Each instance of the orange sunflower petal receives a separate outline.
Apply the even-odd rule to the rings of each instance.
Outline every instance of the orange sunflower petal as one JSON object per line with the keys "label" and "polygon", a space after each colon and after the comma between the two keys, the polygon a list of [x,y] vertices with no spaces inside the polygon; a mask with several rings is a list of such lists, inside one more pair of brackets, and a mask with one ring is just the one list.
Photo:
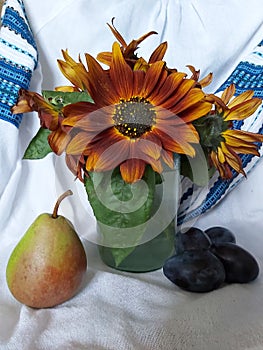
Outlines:
{"label": "orange sunflower petal", "polygon": [[230,145],[233,150],[237,153],[242,154],[252,154],[256,156],[260,156],[260,152],[259,154],[257,145],[253,144],[248,144],[244,145],[241,145],[237,147],[233,146]]}
{"label": "orange sunflower petal", "polygon": [[158,160],[149,157],[148,161],[147,161],[149,165],[151,165],[152,168],[155,172],[162,173],[163,169],[163,168],[162,164],[161,159],[156,159]]}
{"label": "orange sunflower petal", "polygon": [[206,76],[198,82],[202,88],[203,88],[209,85],[212,81],[213,77],[213,73],[209,72],[211,73],[206,74],[208,75]]}
{"label": "orange sunflower petal", "polygon": [[244,176],[245,174],[245,173],[243,169],[241,160],[239,156],[232,150],[230,146],[223,142],[221,142],[220,145],[225,156],[226,160],[227,163],[235,170],[239,173],[242,173]]}
{"label": "orange sunflower petal", "polygon": [[[14,114],[31,112],[33,111],[37,111],[38,107],[35,102],[35,98],[34,98],[37,94],[33,92],[24,89],[20,89],[18,99],[16,105],[15,105],[11,108],[11,112]],[[39,95],[39,97],[42,101],[44,99]]]}
{"label": "orange sunflower petal", "polygon": [[156,136],[151,133],[147,133],[147,135],[144,135],[139,139],[132,140],[130,143],[130,151],[129,149],[130,158],[134,158],[139,159],[143,161],[147,164],[150,164],[154,171],[161,172],[162,170],[162,165],[160,160],[162,151],[161,142]]}
{"label": "orange sunflower petal", "polygon": [[74,136],[68,144],[66,148],[66,152],[67,154],[76,155],[80,155],[84,152],[87,147],[90,140],[90,139],[89,135],[85,132],[80,132],[75,136]]}
{"label": "orange sunflower petal", "polygon": [[[151,132],[155,134],[156,128],[164,134],[174,139],[178,142],[182,142],[184,141],[192,143],[198,143],[199,141],[199,135],[196,129],[193,125],[192,123],[184,123],[179,116],[176,118],[170,119],[158,120],[158,122]],[[162,138],[160,133],[159,135],[157,130],[156,134],[160,136],[161,138],[162,144],[165,145],[165,140],[164,142]]]}
{"label": "orange sunflower petal", "polygon": [[112,59],[112,52],[102,52],[98,54],[96,58],[97,58],[98,61],[109,66],[110,66]]}
{"label": "orange sunflower petal", "polygon": [[139,180],[143,177],[145,169],[145,162],[142,160],[134,158],[127,160],[120,165],[120,171],[123,179],[128,183],[133,183]]}
{"label": "orange sunflower petal", "polygon": [[252,99],[253,95],[254,95],[254,91],[252,90],[249,90],[245,91],[239,95],[235,97],[232,101],[228,103],[228,107],[231,108],[245,101]]}
{"label": "orange sunflower petal", "polygon": [[206,102],[200,101],[191,106],[183,111],[179,113],[180,118],[185,122],[191,122],[203,116],[204,116],[211,111],[212,106],[211,105],[209,102]]}
{"label": "orange sunflower petal", "polygon": [[133,87],[133,96],[140,96],[144,81],[145,77],[145,72],[142,70],[137,70],[132,74],[134,74]]}
{"label": "orange sunflower petal", "polygon": [[162,158],[167,165],[172,169],[174,168],[174,157],[173,152],[166,150],[162,149]]}
{"label": "orange sunflower petal", "polygon": [[65,150],[66,147],[70,140],[71,139],[69,135],[60,129],[57,129],[57,130],[50,133],[48,137],[48,141],[52,149],[57,155],[61,155]]}
{"label": "orange sunflower petal", "polygon": [[151,98],[152,102],[157,106],[159,106],[164,102],[172,95],[174,94],[174,92],[182,82],[186,75],[185,73],[177,72],[176,72],[169,75],[168,76],[165,81],[160,90],[152,93]]}
{"label": "orange sunflower petal", "polygon": [[187,65],[187,66],[190,70],[192,73],[191,79],[195,79],[193,80],[198,81],[200,74],[200,70],[196,70],[194,66],[190,65]]}
{"label": "orange sunflower petal", "polygon": [[213,94],[208,94],[205,96],[205,100],[208,102],[215,104],[216,109],[220,114],[223,111],[228,111],[229,109],[223,100],[223,99]]}
{"label": "orange sunflower petal", "polygon": [[170,109],[174,107],[193,87],[196,83],[194,80],[190,79],[183,79],[177,89],[174,91],[173,92],[166,101],[162,102],[162,107],[165,108]]}
{"label": "orange sunflower petal", "polygon": [[85,167],[86,171],[94,171],[94,169],[96,165],[97,161],[99,158],[100,154],[97,152],[93,152],[95,151],[91,152],[90,153],[86,161]]}
{"label": "orange sunflower petal", "polygon": [[204,98],[204,92],[199,88],[193,88],[186,94],[184,98],[180,101],[172,108],[171,109],[172,112],[176,114],[190,107],[198,102]]}
{"label": "orange sunflower petal", "polygon": [[87,103],[81,102],[76,104],[68,105],[63,109],[65,117],[62,120],[61,125],[64,131],[73,128],[71,127],[94,133],[100,133],[112,126],[114,123],[111,112],[114,110],[114,106],[109,106],[95,110],[93,109],[97,106]]}
{"label": "orange sunflower petal", "polygon": [[222,101],[226,104],[228,104],[231,98],[234,96],[235,92],[236,88],[235,90],[235,86],[234,84],[230,84],[223,92],[221,96]]}
{"label": "orange sunflower petal", "polygon": [[164,63],[163,61],[159,61],[152,64],[146,73],[143,88],[142,86],[141,96],[146,98],[154,91],[159,90],[158,87],[162,85],[163,81],[163,79],[166,79],[167,75],[167,71],[164,70]]}
{"label": "orange sunflower petal", "polygon": [[167,46],[168,46],[167,42],[163,42],[155,49],[151,55],[149,60],[149,64],[153,63],[157,61],[161,61],[163,58],[167,50]]}
{"label": "orange sunflower petal", "polygon": [[92,141],[91,139],[90,144],[91,149],[94,149],[99,148],[103,150],[107,149],[108,148],[112,145],[121,141],[124,139],[128,139],[125,137],[117,131],[116,130],[116,129],[111,127],[100,133],[95,133],[90,135],[93,136]]}
{"label": "orange sunflower petal", "polygon": [[[162,131],[160,128],[155,128],[152,132],[158,136],[162,142],[163,148],[166,150],[176,153],[185,154],[190,156],[194,156],[195,155],[195,151],[191,144],[190,145],[191,140],[195,140],[192,142],[196,142],[197,139],[195,135],[191,133],[186,134],[185,131],[185,126],[183,125],[179,127],[177,127],[172,130],[167,131],[164,127]],[[170,135],[172,134],[173,136]]]}
{"label": "orange sunflower petal", "polygon": [[226,162],[222,163],[221,164],[218,158],[217,153],[214,151],[213,150],[210,154],[210,157],[213,164],[217,169],[219,171],[219,175],[224,179],[229,179],[232,177],[232,173],[230,169],[230,168]]}
{"label": "orange sunflower petal", "polygon": [[247,100],[235,106],[228,111],[224,114],[224,118],[226,121],[235,120],[241,120],[245,119],[250,116],[255,112],[262,102],[263,101],[259,98],[252,98],[254,99]]}
{"label": "orange sunflower petal", "polygon": [[62,108],[62,112],[65,117],[65,118],[62,123],[62,124],[69,125],[74,125],[69,121],[72,119],[79,119],[83,117],[96,110],[97,110],[97,106],[94,104],[89,102],[81,101],[83,102],[78,102],[70,104],[67,105]]}
{"label": "orange sunflower petal", "polygon": [[146,71],[145,72],[149,69],[149,65],[144,58],[143,59],[142,57],[137,60],[136,61],[133,67],[134,72],[135,71],[140,70]]}
{"label": "orange sunflower petal", "polygon": [[55,86],[55,91],[70,92],[77,92],[80,90],[78,89],[74,86],[57,86],[56,88]]}
{"label": "orange sunflower petal", "polygon": [[65,163],[66,161],[67,166],[74,175],[82,182],[83,182],[82,169],[81,169],[79,160],[80,160],[79,156],[76,157],[76,156],[66,154],[65,159]]}
{"label": "orange sunflower petal", "polygon": [[57,60],[58,66],[60,70],[67,79],[74,85],[83,90],[84,88],[81,79],[80,80],[78,73],[77,75],[76,68],[74,67],[72,67],[67,63],[61,60]]}
{"label": "orange sunflower petal", "polygon": [[113,84],[117,91],[119,96],[127,100],[131,98],[132,97],[133,79],[133,74],[132,70],[128,64],[126,62],[121,51],[119,44],[115,42],[112,47],[113,57],[112,63],[110,67],[110,74]]}
{"label": "orange sunflower petal", "polygon": [[[109,107],[105,107],[106,108],[101,108],[90,113],[79,120],[73,125],[77,128],[79,128],[85,131],[91,132],[97,134],[99,134],[110,128],[114,125],[114,121],[111,115],[108,113]],[[109,106],[112,107],[113,110],[113,106]],[[66,119],[65,122],[67,122]],[[73,119],[72,117],[71,120]]]}
{"label": "orange sunflower petal", "polygon": [[119,32],[115,27],[113,23],[115,18],[114,16],[111,21],[112,25],[111,26],[108,22],[107,24],[110,29],[115,37],[121,44],[125,49],[127,46],[127,44],[122,36]]}
{"label": "orange sunflower petal", "polygon": [[225,156],[223,152],[221,147],[218,147],[217,149],[217,153],[218,159],[220,163],[224,163],[226,159],[225,160]]}
{"label": "orange sunflower petal", "polygon": [[258,134],[251,132],[243,130],[241,130],[229,129],[223,133],[223,136],[227,141],[230,136],[233,142],[235,137],[236,141],[236,146],[237,146],[243,142],[263,142],[263,136],[262,134]]}
{"label": "orange sunflower petal", "polygon": [[103,132],[94,136],[92,140],[89,145],[89,155],[86,164],[86,169],[89,171],[104,171],[109,170],[114,168],[118,165],[124,160],[129,158],[127,154],[129,150],[130,146],[130,140],[126,137],[117,132],[115,128],[109,128]]}
{"label": "orange sunflower petal", "polygon": [[77,87],[82,90],[86,89],[88,86],[88,81],[87,77],[88,73],[80,58],[79,57],[79,62],[77,62],[71,58],[67,51],[63,50],[62,49],[62,54],[65,60],[65,62],[61,60],[57,60],[58,65],[61,71],[66,78]]}
{"label": "orange sunflower petal", "polygon": [[95,146],[92,152],[91,153],[96,153],[96,163],[92,166],[94,167],[94,171],[98,172],[101,171],[105,171],[114,169],[118,166],[124,161],[128,159],[129,159],[129,153],[130,141],[128,140],[123,139],[120,141],[112,144],[107,147],[103,147],[99,146],[95,148]]}
{"label": "orange sunflower petal", "polygon": [[136,140],[136,147],[144,154],[156,160],[160,159],[162,147],[161,141],[153,134],[151,133],[146,133],[148,134],[144,136],[146,137],[141,137],[140,139]]}
{"label": "orange sunflower petal", "polygon": [[104,70],[96,60],[89,54],[85,54],[86,59],[89,70],[89,92],[92,98],[97,105],[97,106],[101,107],[107,105],[115,104],[118,100],[118,96],[109,78],[108,72]]}
{"label": "orange sunflower petal", "polygon": [[68,54],[68,50],[61,50],[64,60],[70,65],[73,66],[77,64],[77,62]]}

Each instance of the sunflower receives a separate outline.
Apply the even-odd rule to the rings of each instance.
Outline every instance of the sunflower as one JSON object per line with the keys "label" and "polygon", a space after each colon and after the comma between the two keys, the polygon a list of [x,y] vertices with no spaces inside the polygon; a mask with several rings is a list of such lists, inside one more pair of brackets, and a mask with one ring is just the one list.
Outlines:
{"label": "sunflower", "polygon": [[257,142],[263,142],[263,135],[233,128],[233,121],[238,121],[243,120],[252,115],[263,101],[259,98],[253,98],[254,91],[248,90],[233,98],[236,90],[233,83],[223,91],[221,98],[214,95],[207,96],[207,99],[214,103],[215,107],[213,111],[195,123],[195,125],[200,135],[200,143],[206,150],[214,167],[219,171],[221,178],[226,179],[231,179],[233,175],[231,168],[238,173],[245,174],[239,154],[251,154],[259,156],[258,147]]}
{"label": "sunflower", "polygon": [[[162,173],[164,163],[173,168],[173,153],[185,154],[192,157],[196,154],[192,144],[199,142],[199,135],[191,122],[208,113],[211,109],[211,103],[205,100],[205,95],[195,79],[189,79],[185,73],[177,72],[169,73],[164,61],[153,62],[146,71],[137,65],[132,69],[125,59],[119,43],[115,42],[112,49],[112,60],[109,70],[104,70],[96,60],[90,54],[85,54],[87,63],[89,69],[84,71],[81,64],[79,68],[81,79],[75,77],[74,69],[67,69],[67,76],[76,87],[82,89],[85,81],[85,87],[95,103],[80,102],[67,105],[58,111],[42,97],[36,93],[23,91],[17,104],[13,109],[14,114],[34,110],[38,112],[41,120],[41,125],[52,130],[48,140],[52,149],[57,155],[65,151],[67,166],[81,179],[82,170],[86,173],[92,171],[98,172],[112,170],[119,166],[122,177],[127,183],[132,183],[142,178],[147,164],[151,166],[154,171]],[[70,56],[65,55],[68,65],[74,67],[75,63]],[[52,126],[50,122],[54,118]]]}
{"label": "sunflower", "polygon": [[193,157],[196,153],[192,144],[199,142],[198,134],[191,122],[207,113],[211,110],[211,103],[206,101],[204,92],[196,84],[196,80],[186,78],[186,73],[176,72],[169,74],[163,61],[159,61],[152,63],[147,71],[141,70],[133,70],[126,61],[119,44],[115,42],[112,49],[112,61],[109,70],[104,70],[91,55],[85,54],[89,70],[88,81],[89,91],[94,103],[81,102],[65,106],[62,110],[64,117],[60,125],[64,131],[69,127],[73,136],[65,149],[68,166],[73,170],[79,169],[79,159],[85,159],[85,170],[98,172],[111,170],[119,166],[122,177],[127,183],[132,183],[138,180],[143,176],[146,164],[150,165],[155,172],[162,173],[164,162],[173,169],[173,153],[185,154]]}

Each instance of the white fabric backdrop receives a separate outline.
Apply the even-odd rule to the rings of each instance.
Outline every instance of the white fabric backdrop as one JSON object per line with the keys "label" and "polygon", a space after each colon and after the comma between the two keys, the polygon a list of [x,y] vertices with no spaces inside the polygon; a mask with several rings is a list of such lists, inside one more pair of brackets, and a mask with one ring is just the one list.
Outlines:
{"label": "white fabric backdrop", "polygon": [[[22,161],[21,157],[29,141],[39,127],[37,115],[29,114],[24,116],[20,129],[0,119],[0,134],[1,138],[0,159],[1,172],[0,189],[1,196],[0,207],[0,349],[16,350],[59,349],[112,349],[117,350],[140,349],[212,350],[263,349],[263,281],[261,276],[252,284],[227,286],[207,294],[195,294],[184,292],[169,282],[163,275],[161,270],[144,274],[120,273],[104,266],[98,257],[96,247],[91,243],[77,213],[73,211],[74,199],[70,199],[61,205],[61,211],[73,221],[87,249],[89,267],[83,288],[77,296],[56,308],[44,310],[33,310],[18,303],[9,293],[5,280],[5,269],[10,253],[27,228],[39,213],[51,210],[58,195],[70,186],[74,189],[75,199],[82,195],[80,188],[63,166],[63,162],[51,154],[41,161]],[[169,44],[166,60],[169,65],[185,71],[185,64],[191,64],[200,69],[203,76],[213,70],[214,81],[209,87],[209,91],[215,91],[227,78],[240,60],[248,54],[263,38],[262,0],[240,1],[231,0],[226,3],[219,0],[204,3],[200,0],[191,1],[147,0],[140,2],[136,0],[89,1],[81,0],[24,0],[30,23],[38,46],[40,64],[34,73],[31,85],[31,90],[51,89],[66,82],[57,67],[56,59],[61,58],[61,49],[68,49],[71,56],[77,58],[79,53],[89,52],[94,55],[111,48],[113,37],[106,23],[116,16],[115,24],[128,42],[151,30],[156,30],[159,34],[151,37],[141,44],[140,53],[146,57],[161,42],[167,40]],[[239,243],[252,252],[262,265],[263,260],[262,215],[263,211],[262,161],[217,207],[199,218],[195,225],[201,228],[222,224],[233,230]],[[67,175],[62,175],[63,168]]]}

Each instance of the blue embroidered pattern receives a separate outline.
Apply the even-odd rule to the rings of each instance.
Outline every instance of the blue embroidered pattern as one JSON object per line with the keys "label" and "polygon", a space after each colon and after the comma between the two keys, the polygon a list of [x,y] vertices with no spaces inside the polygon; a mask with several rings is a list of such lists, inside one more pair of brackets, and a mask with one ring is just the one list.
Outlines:
{"label": "blue embroidered pattern", "polygon": [[7,27],[11,30],[15,32],[15,34],[20,34],[22,38],[24,38],[31,45],[37,50],[37,48],[34,40],[32,36],[31,31],[28,25],[25,21],[21,21],[21,17],[20,17],[19,13],[12,8],[7,7],[6,12],[5,10],[5,15],[2,22],[2,26],[6,26]]}
{"label": "blue embroidered pattern", "polygon": [[[6,6],[2,19],[2,28],[5,28],[5,31],[9,31],[12,35],[8,35],[8,38],[14,38],[13,42],[9,42],[9,39],[4,38],[4,30],[0,35],[0,43],[1,47],[0,56],[0,119],[7,121],[17,126],[18,128],[22,120],[22,114],[13,115],[10,109],[16,102],[20,88],[28,89],[32,75],[32,73],[36,66],[38,61],[36,44],[28,24],[23,3],[22,1],[17,0],[16,5],[13,1],[12,7]],[[5,55],[4,50],[5,46],[9,51],[8,59]],[[28,66],[23,65],[19,62],[27,62]],[[23,46],[23,50],[20,46],[21,41],[24,41]],[[29,50],[26,49],[26,42]],[[12,51],[13,51],[13,55],[11,56]]]}
{"label": "blue embroidered pattern", "polygon": [[[261,65],[256,65],[252,63],[246,62],[241,62],[236,69],[230,76],[226,81],[220,88],[218,91],[222,91],[223,90],[232,83],[234,83],[236,87],[236,93],[239,94],[245,91],[250,89],[254,90],[254,96],[262,98],[263,96],[263,69]],[[259,54],[256,51],[255,54]]]}

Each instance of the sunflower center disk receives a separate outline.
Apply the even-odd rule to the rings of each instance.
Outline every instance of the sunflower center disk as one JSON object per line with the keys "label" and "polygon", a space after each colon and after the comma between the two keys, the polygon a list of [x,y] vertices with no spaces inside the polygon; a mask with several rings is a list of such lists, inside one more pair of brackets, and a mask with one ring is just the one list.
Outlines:
{"label": "sunflower center disk", "polygon": [[153,105],[145,99],[137,97],[134,97],[128,100],[120,100],[120,103],[115,106],[115,110],[113,118],[115,124],[115,128],[122,134],[131,138],[138,138],[148,131],[151,131],[152,127],[155,123],[156,115],[155,110]]}

